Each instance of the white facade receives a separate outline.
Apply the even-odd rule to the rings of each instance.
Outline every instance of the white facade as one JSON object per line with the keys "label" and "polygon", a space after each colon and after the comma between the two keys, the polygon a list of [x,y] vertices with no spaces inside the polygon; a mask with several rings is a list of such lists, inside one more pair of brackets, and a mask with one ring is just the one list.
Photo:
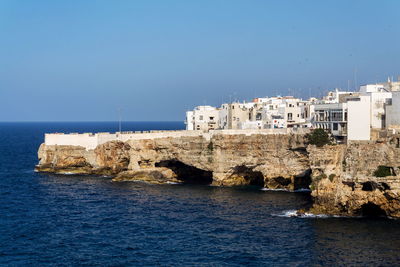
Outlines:
{"label": "white facade", "polygon": [[386,106],[386,127],[389,128],[400,128],[400,91],[398,92],[392,92],[392,99],[391,104]]}
{"label": "white facade", "polygon": [[354,94],[354,92],[348,91],[339,91],[339,89],[336,89],[333,91],[328,92],[327,96],[324,96],[321,102],[324,103],[340,103],[344,96],[346,96]]}
{"label": "white facade", "polygon": [[263,129],[263,125],[262,121],[247,121],[243,122],[240,122],[239,124],[239,128],[242,129]]}
{"label": "white facade", "polygon": [[186,130],[194,130],[194,112],[192,111],[187,111],[186,114],[186,118],[185,122],[186,126]]}
{"label": "white facade", "polygon": [[329,130],[333,135],[339,139],[345,139],[347,135],[347,103],[331,103],[329,104],[318,104],[314,105],[315,112],[312,121],[314,128],[319,128]]}
{"label": "white facade", "polygon": [[387,91],[384,86],[383,84],[366,84],[368,85],[364,85],[360,86],[360,90],[358,90],[362,93],[382,92],[386,92]]}
{"label": "white facade", "polygon": [[371,116],[370,96],[348,96],[345,103],[315,104],[315,112],[312,125],[316,128],[320,128],[328,130],[337,138],[340,140],[370,140]]}
{"label": "white facade", "polygon": [[198,106],[192,111],[188,111],[186,114],[186,129],[189,130],[200,130],[207,131],[211,130],[218,129],[218,125],[220,113],[220,110],[214,107],[210,106]]}
{"label": "white facade", "polygon": [[358,140],[356,141],[365,140],[370,140],[371,127],[370,96],[361,96],[353,100],[347,102],[348,116],[348,140]]}
{"label": "white facade", "polygon": [[381,129],[385,128],[386,118],[385,111],[385,107],[386,105],[392,97],[392,92],[370,92],[372,93],[367,93],[364,95],[370,96],[370,104],[371,122],[371,126],[372,128]]}

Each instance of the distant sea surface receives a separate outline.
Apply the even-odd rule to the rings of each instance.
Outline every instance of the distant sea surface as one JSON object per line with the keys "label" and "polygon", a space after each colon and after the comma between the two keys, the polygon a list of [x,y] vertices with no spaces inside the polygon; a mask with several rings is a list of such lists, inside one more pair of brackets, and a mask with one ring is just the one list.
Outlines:
{"label": "distant sea surface", "polygon": [[[283,265],[298,266],[321,265],[327,266],[348,265],[365,265],[394,266],[400,264],[400,220],[318,217],[309,216],[305,218],[291,217],[293,210],[305,207],[310,201],[308,193],[294,193],[278,191],[264,191],[254,187],[234,188],[193,185],[153,185],[137,182],[111,182],[109,178],[90,176],[71,176],[40,174],[33,171],[37,158],[38,147],[44,140],[44,132],[83,132],[116,131],[119,123],[109,122],[57,123],[0,123],[0,265],[23,266],[196,266],[256,266]],[[123,130],[184,129],[184,124],[179,122],[122,122]]]}

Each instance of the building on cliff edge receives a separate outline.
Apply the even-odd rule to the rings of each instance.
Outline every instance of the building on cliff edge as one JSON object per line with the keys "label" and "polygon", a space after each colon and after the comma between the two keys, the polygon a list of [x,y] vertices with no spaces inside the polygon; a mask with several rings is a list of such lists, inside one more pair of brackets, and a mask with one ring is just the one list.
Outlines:
{"label": "building on cliff edge", "polygon": [[357,92],[347,91],[342,91],[338,89],[331,91],[325,96],[320,99],[312,98],[305,100],[291,96],[281,96],[256,98],[249,102],[241,102],[223,103],[219,108],[208,106],[199,106],[190,111],[186,111],[186,129],[207,131],[217,129],[265,129],[288,128],[322,128],[330,132],[340,143],[349,140],[362,141],[371,139],[371,132],[391,128],[400,128],[400,81],[394,81],[388,78],[388,82],[362,85]]}

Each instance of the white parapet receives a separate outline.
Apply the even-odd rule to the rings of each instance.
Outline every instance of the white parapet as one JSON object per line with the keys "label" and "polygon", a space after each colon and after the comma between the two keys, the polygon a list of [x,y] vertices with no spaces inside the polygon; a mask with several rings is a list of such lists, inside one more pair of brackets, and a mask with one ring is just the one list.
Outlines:
{"label": "white parapet", "polygon": [[110,141],[120,141],[125,142],[131,140],[139,140],[167,138],[194,137],[204,137],[207,141],[211,139],[213,135],[244,135],[249,136],[255,134],[269,135],[276,134],[303,134],[308,132],[308,129],[302,128],[289,128],[285,129],[261,129],[213,130],[206,132],[194,130],[163,131],[141,132],[127,132],[107,133],[109,132],[101,133],[81,133],[83,134],[73,133],[68,134],[60,133],[53,133],[45,134],[45,145],[58,145],[79,146],[83,147],[87,150],[95,149],[97,146]]}
{"label": "white parapet", "polygon": [[81,146],[86,148],[87,149],[94,149],[98,144],[98,139],[97,134],[85,133],[81,134],[75,133],[68,134],[58,133],[54,133],[52,134],[45,134],[45,144],[48,145],[66,145]]}

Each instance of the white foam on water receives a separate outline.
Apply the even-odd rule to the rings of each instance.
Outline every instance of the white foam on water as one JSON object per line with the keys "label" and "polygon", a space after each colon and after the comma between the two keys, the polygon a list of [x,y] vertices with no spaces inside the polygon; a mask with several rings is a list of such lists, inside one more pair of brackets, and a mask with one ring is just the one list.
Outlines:
{"label": "white foam on water", "polygon": [[281,217],[288,217],[286,218],[294,217],[308,219],[319,219],[338,218],[349,218],[351,219],[364,218],[360,216],[344,216],[336,215],[318,214],[314,214],[309,212],[301,213],[296,210],[288,210],[286,211],[281,212],[283,213],[275,214],[271,214],[272,216]]}
{"label": "white foam on water", "polygon": [[333,216],[321,214],[304,213],[300,213],[296,210],[288,210],[286,211],[281,212],[283,213],[276,214],[272,214],[273,216],[282,217],[287,217],[308,218],[332,218]]}
{"label": "white foam on water", "polygon": [[300,189],[294,190],[295,193],[299,193],[298,192],[300,193],[305,192],[311,192],[311,190],[306,188],[302,188]]}
{"label": "white foam on water", "polygon": [[177,185],[181,184],[183,183],[177,182],[175,182],[167,181],[166,184]]}
{"label": "white foam on water", "polygon": [[265,188],[266,187],[262,188],[259,190],[264,191],[278,191],[291,192],[291,191],[286,189],[280,188],[277,189]]}
{"label": "white foam on water", "polygon": [[278,191],[299,193],[306,193],[311,192],[311,190],[306,188],[303,188],[292,191],[287,189],[281,188],[274,189],[270,188],[264,188],[266,187],[259,189],[262,191]]}
{"label": "white foam on water", "polygon": [[298,215],[297,210],[287,210],[289,211],[285,211],[279,214],[272,214],[273,216],[282,217],[298,217]]}

